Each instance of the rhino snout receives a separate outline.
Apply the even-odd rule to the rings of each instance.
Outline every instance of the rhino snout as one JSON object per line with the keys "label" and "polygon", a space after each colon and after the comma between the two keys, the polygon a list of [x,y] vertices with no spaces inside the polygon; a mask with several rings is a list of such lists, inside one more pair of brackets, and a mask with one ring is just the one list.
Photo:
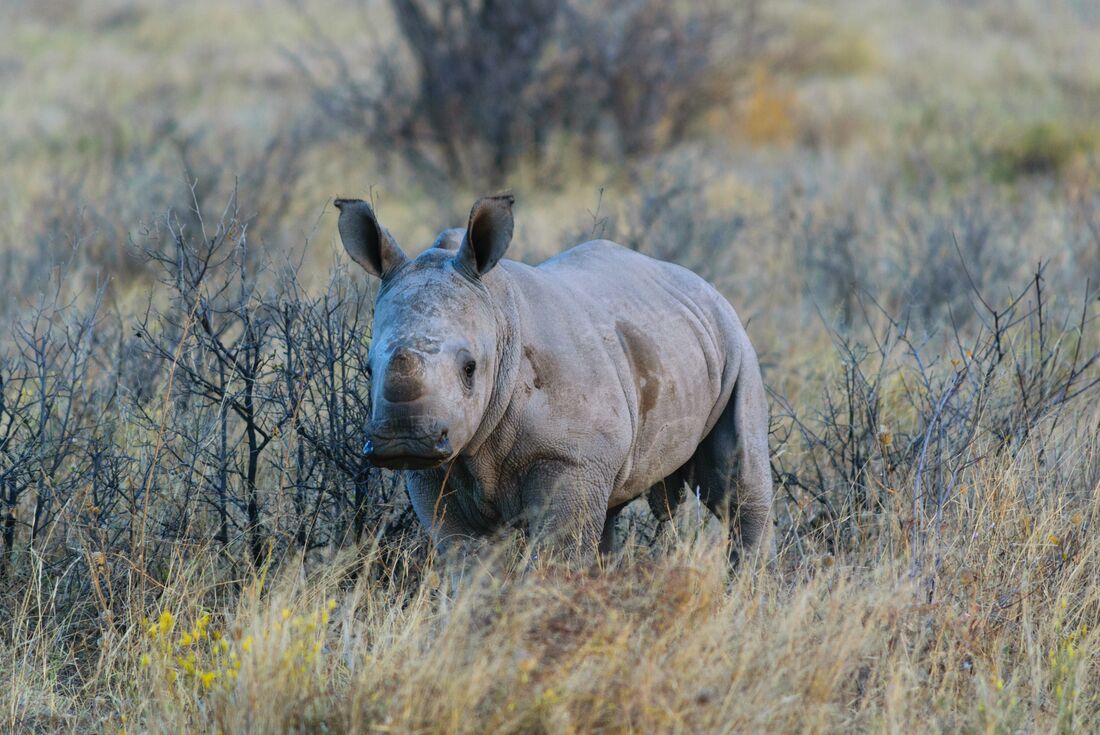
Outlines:
{"label": "rhino snout", "polygon": [[391,423],[374,424],[368,431],[369,436],[362,449],[367,459],[377,466],[389,469],[424,469],[440,465],[452,456],[453,452],[447,427],[438,421],[420,421],[395,426]]}

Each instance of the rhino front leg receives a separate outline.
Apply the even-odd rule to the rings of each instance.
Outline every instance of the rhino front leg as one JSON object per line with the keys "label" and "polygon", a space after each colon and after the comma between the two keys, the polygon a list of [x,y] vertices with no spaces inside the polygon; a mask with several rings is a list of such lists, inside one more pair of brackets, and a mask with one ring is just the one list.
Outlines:
{"label": "rhino front leg", "polygon": [[529,537],[537,555],[542,559],[548,554],[560,556],[570,563],[586,564],[592,561],[599,547],[607,513],[607,505],[612,482],[590,467],[563,462],[543,462],[530,469],[522,486],[522,498],[528,523]]}
{"label": "rhino front leg", "polygon": [[450,492],[445,485],[446,472],[443,467],[430,470],[405,472],[407,491],[414,510],[420,522],[428,531],[436,551],[442,555],[457,545],[468,545],[476,540],[478,535],[475,529],[465,523],[460,512],[449,499]]}
{"label": "rhino front leg", "polygon": [[449,600],[461,589],[485,560],[486,544],[476,529],[466,522],[445,482],[446,468],[435,470],[406,472],[406,484],[411,503],[421,523],[428,531],[438,557],[439,569],[446,581],[440,592],[443,600]]}

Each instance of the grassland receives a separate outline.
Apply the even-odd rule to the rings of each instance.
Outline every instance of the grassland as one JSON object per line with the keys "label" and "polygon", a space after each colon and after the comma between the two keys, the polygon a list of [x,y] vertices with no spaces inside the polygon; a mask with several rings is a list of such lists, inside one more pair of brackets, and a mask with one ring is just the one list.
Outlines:
{"label": "grassland", "polygon": [[[335,234],[332,196],[374,196],[385,224],[415,253],[462,216],[488,185],[475,178],[427,176],[355,126],[323,111],[327,95],[308,79],[335,79],[331,49],[342,51],[365,90],[397,32],[389,3],[378,1],[295,4],[48,1],[0,7],[0,310],[0,531],[0,728],[16,732],[716,732],[1100,732],[1100,332],[1095,317],[1100,256],[1100,10],[1089,3],[759,3],[751,45],[729,36],[737,60],[700,84],[723,91],[680,132],[641,152],[586,148],[585,134],[556,129],[542,154],[521,155],[502,182],[518,196],[515,258],[536,262],[592,235],[693,267],[720,287],[747,323],[771,389],[779,560],[775,568],[728,571],[721,535],[690,498],[667,529],[633,507],[618,528],[624,551],[588,571],[526,560],[522,539],[500,538],[496,558],[456,588],[449,583],[453,560],[433,558],[395,479],[356,465],[372,286],[349,270]],[[251,371],[224,362],[211,334],[257,362]],[[213,253],[216,266],[196,281],[189,267]],[[247,421],[261,427],[263,447],[249,445]]]}

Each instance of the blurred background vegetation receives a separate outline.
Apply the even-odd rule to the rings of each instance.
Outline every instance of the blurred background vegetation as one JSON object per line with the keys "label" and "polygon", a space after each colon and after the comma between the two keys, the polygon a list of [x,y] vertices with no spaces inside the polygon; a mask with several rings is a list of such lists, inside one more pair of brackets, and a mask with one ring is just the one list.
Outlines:
{"label": "blurred background vegetation", "polygon": [[[277,617],[256,592],[254,572],[297,559],[304,570],[362,554],[323,585],[327,595],[369,578],[372,606],[418,601],[408,641],[434,636],[433,569],[396,477],[369,468],[359,456],[373,283],[348,264],[335,232],[334,196],[369,197],[405,249],[418,253],[444,228],[461,225],[475,196],[508,188],[517,196],[517,232],[510,256],[533,263],[597,236],[692,268],[719,286],[746,322],[771,392],[781,566],[796,584],[763,592],[774,607],[799,589],[810,608],[825,590],[800,584],[827,568],[872,570],[852,587],[883,590],[897,563],[928,606],[888,612],[920,629],[951,630],[974,599],[988,599],[985,658],[967,632],[912,655],[839,670],[824,690],[811,670],[800,698],[826,702],[812,731],[884,723],[887,698],[852,699],[851,686],[881,694],[911,673],[948,665],[986,673],[945,695],[905,688],[900,722],[989,730],[1096,726],[1100,700],[1067,698],[1064,664],[1015,646],[1028,629],[1025,600],[1077,598],[1040,636],[1056,651],[1098,640],[1100,587],[1079,584],[1097,559],[1100,333],[1094,316],[1100,272],[1100,6],[1089,0],[842,0],[827,3],[798,0],[451,0],[241,0],[6,0],[0,7],[0,499],[3,505],[0,616],[9,625],[4,711],[17,723],[115,723],[118,712],[194,727],[228,726],[241,713],[334,725],[289,697],[285,712],[229,689],[206,701],[201,678],[133,706],[138,656],[131,633],[169,603],[240,629]],[[352,709],[346,721],[432,723],[439,712],[416,710],[414,685],[391,710],[311,683],[300,696]],[[339,656],[309,662],[344,687],[363,648],[345,636]],[[660,545],[657,529],[641,507],[624,518],[621,536],[644,549]],[[704,732],[728,713],[684,693],[682,715]],[[353,599],[344,624],[366,638],[387,625]],[[878,599],[839,599],[836,631],[882,601]],[[549,710],[541,698],[505,727],[525,732]],[[396,678],[409,674],[409,656],[378,642]],[[1035,683],[1030,700],[1018,701],[1009,671]],[[706,588],[736,610],[750,580],[732,592]],[[1097,676],[1095,660],[1074,670],[1079,691]],[[791,729],[754,712],[746,729]],[[476,637],[454,644],[480,665]],[[470,706],[503,706],[495,689]],[[307,593],[311,621],[329,614]]]}
{"label": "blurred background vegetation", "polygon": [[[592,209],[602,233],[658,254],[696,253],[743,310],[780,288],[798,301],[809,295],[829,311],[850,288],[830,281],[834,249],[868,248],[847,276],[859,285],[902,287],[939,279],[919,272],[953,256],[942,248],[943,234],[955,230],[968,255],[1029,267],[1040,258],[1081,275],[1099,275],[1095,243],[1095,154],[1100,141],[1100,51],[1096,39],[1097,8],[1088,2],[805,3],[715,0],[700,3],[614,2],[443,3],[378,1],[256,3],[12,1],[0,8],[0,109],[4,256],[15,283],[26,285],[73,250],[113,280],[112,297],[120,298],[146,275],[128,246],[140,224],[194,206],[220,208],[237,189],[253,235],[275,250],[309,247],[307,261],[326,267],[332,255],[334,219],[325,208],[333,195],[375,195],[391,228],[411,250],[428,245],[439,228],[460,223],[473,195],[502,188],[515,190],[521,206],[515,256],[533,261],[562,249],[593,229]],[[982,223],[967,238],[959,225],[973,210]],[[915,200],[928,212],[919,224],[904,221]],[[953,295],[909,289],[914,297],[931,303]],[[689,207],[692,223],[675,221]]]}

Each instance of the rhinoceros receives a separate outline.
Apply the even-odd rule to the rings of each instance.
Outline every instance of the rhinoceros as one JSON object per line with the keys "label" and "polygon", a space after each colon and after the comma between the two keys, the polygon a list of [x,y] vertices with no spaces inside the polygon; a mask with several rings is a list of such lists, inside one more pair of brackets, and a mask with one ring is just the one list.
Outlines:
{"label": "rhinoceros", "polygon": [[507,526],[525,528],[538,549],[548,548],[574,560],[591,560],[598,549],[610,549],[615,518],[623,507],[644,493],[657,516],[667,521],[687,487],[730,526],[732,558],[771,543],[772,490],[768,443],[768,409],[757,357],[736,311],[717,290],[692,271],[601,239],[578,245],[534,267],[503,258],[513,235],[513,196],[484,197],[473,205],[466,228],[444,230],[430,247],[411,260],[362,199],[336,199],[340,237],[350,257],[379,282],[368,361],[371,407],[363,451],[375,466],[406,471],[406,487],[415,512],[436,546],[445,550],[459,540],[483,538]]}

